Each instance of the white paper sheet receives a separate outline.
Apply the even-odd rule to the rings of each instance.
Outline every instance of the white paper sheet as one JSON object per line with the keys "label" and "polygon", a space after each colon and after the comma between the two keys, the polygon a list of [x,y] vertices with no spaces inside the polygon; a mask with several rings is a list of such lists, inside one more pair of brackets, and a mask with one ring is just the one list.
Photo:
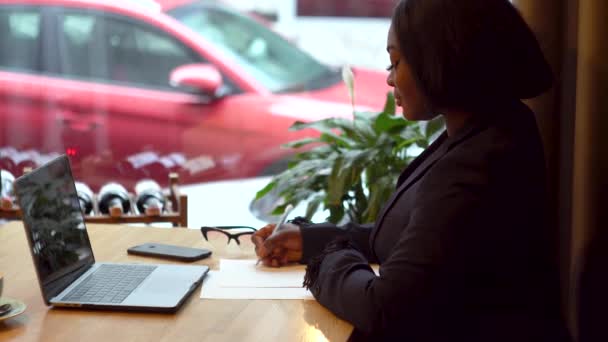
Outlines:
{"label": "white paper sheet", "polygon": [[[261,265],[256,265],[256,260],[252,259],[244,260],[236,260],[220,259],[220,271],[210,271],[205,277],[202,285],[201,294],[201,299],[297,299],[314,300],[312,294],[302,286],[305,270],[305,265],[296,265],[278,268],[272,268]],[[378,265],[372,265],[373,270],[378,274]]]}
{"label": "white paper sheet", "polygon": [[211,271],[205,276],[200,295],[201,299],[274,299],[315,300],[310,292],[304,288],[297,288],[293,287],[279,288],[257,287],[258,288],[229,287],[220,287],[221,271]]}
{"label": "white paper sheet", "polygon": [[305,265],[294,265],[277,268],[268,267],[261,265],[256,265],[256,260],[252,259],[240,260],[236,260],[220,259],[220,270],[221,274],[220,285],[222,287],[271,288],[301,288],[302,286],[305,273]]}

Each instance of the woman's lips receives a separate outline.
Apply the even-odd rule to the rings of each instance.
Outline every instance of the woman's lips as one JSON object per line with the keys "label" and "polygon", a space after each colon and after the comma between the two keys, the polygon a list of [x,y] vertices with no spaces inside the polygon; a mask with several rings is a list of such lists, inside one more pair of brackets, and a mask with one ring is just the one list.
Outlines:
{"label": "woman's lips", "polygon": [[394,89],[393,94],[395,100],[395,104],[400,107],[402,105],[402,101],[399,94],[396,91],[396,89]]}

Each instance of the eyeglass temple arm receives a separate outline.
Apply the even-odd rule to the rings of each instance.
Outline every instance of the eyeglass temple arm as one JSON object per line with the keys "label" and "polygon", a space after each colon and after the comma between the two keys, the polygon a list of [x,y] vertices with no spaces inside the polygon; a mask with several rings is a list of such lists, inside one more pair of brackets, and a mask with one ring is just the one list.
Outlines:
{"label": "eyeglass temple arm", "polygon": [[212,228],[217,228],[222,230],[239,229],[249,229],[253,231],[257,231],[257,229],[253,227],[249,226],[235,225],[228,225],[226,226],[215,226]]}

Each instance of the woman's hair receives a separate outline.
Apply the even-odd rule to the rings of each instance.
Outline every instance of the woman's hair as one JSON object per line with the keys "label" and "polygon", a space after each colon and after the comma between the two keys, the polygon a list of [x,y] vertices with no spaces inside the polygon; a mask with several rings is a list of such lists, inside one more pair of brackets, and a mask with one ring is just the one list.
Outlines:
{"label": "woman's hair", "polygon": [[533,98],[550,89],[553,79],[552,72],[533,33],[514,6],[507,0],[400,0],[395,8],[392,20],[393,28],[399,42],[401,53],[409,65],[421,91],[432,109],[472,109],[499,101]]}

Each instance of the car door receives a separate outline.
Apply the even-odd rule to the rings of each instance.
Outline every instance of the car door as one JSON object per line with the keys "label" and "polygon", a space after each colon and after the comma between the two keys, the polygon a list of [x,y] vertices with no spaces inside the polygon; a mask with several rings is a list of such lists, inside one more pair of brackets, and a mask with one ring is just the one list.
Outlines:
{"label": "car door", "polygon": [[46,31],[42,29],[47,23],[40,6],[14,5],[2,4],[0,8],[0,168],[8,170],[16,176],[20,176],[24,166],[35,166],[46,152],[62,149],[61,140],[49,127],[49,123],[53,121],[52,115],[53,111],[46,105],[46,99],[52,92],[52,85],[48,78],[42,75],[43,66],[47,60],[45,55]]}
{"label": "car door", "polygon": [[[221,126],[226,123],[222,116],[222,101],[203,104],[200,96],[186,90],[172,87],[169,83],[169,75],[175,67],[205,61],[178,40],[149,23],[122,15],[89,9],[57,8],[56,11],[60,67],[58,73],[64,81],[58,83],[57,90],[61,95],[56,104],[61,112],[57,129],[64,131],[64,139],[67,143],[77,175],[95,187],[112,179],[131,185],[139,178],[152,178],[165,184],[168,172],[178,170],[188,179],[211,180],[223,171],[216,162],[235,149],[239,141],[221,140]],[[197,135],[193,150],[190,145],[192,137],[187,135],[195,129]],[[212,144],[219,138],[221,143]],[[210,144],[200,144],[204,140]]]}

